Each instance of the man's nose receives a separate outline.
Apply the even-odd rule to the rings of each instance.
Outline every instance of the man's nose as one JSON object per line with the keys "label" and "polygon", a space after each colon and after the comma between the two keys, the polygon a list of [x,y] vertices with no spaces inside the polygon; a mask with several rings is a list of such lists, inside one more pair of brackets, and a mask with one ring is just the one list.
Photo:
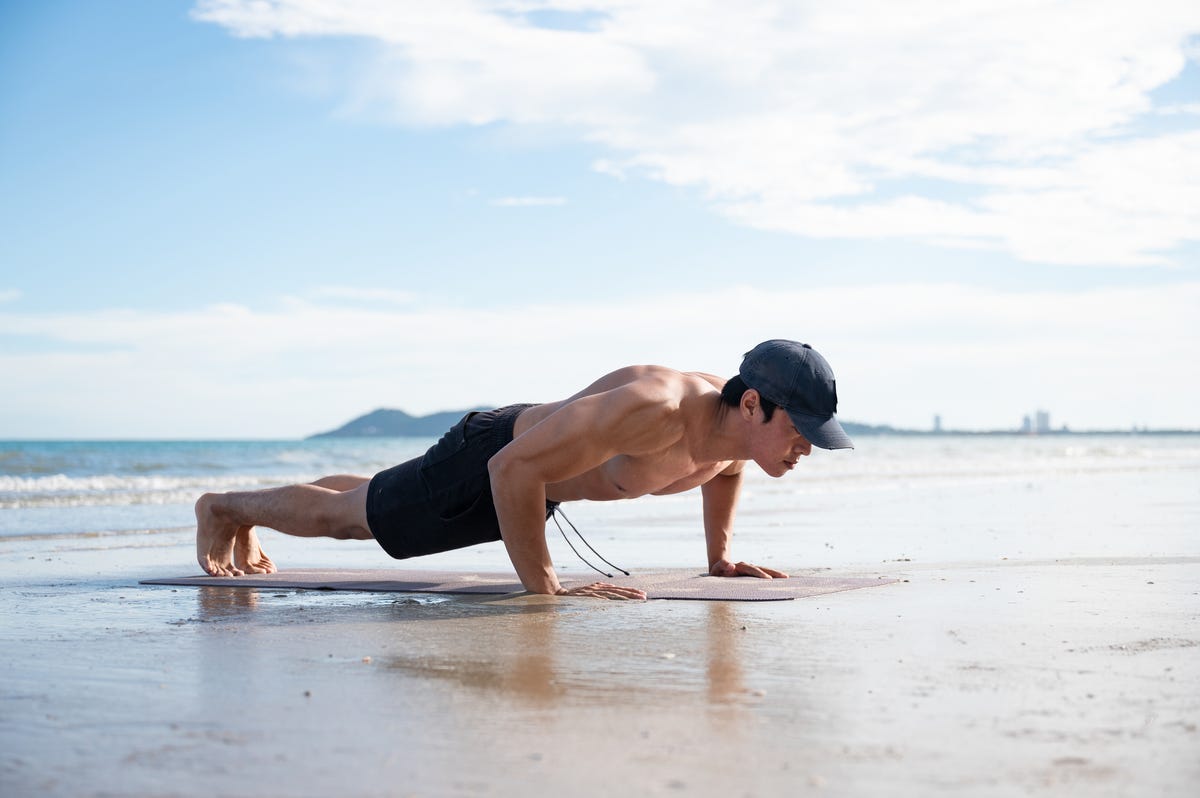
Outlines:
{"label": "man's nose", "polygon": [[802,440],[798,441],[794,449],[800,456],[807,456],[811,454],[812,446],[811,442],[803,438]]}

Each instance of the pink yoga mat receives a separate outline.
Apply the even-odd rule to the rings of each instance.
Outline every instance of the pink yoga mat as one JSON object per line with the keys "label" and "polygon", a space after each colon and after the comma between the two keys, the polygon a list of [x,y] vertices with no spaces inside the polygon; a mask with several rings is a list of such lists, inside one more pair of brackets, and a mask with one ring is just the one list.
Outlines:
{"label": "pink yoga mat", "polygon": [[[235,577],[192,576],[142,580],[141,585],[210,586],[234,588],[283,588],[354,591],[483,594],[521,593],[525,590],[512,572],[462,572],[386,569],[353,570],[323,569],[293,569],[272,574]],[[747,601],[789,600],[893,583],[898,580],[883,577],[793,576],[787,579],[759,579],[751,577],[712,577],[687,568],[600,580],[643,590],[650,599],[677,599]],[[575,577],[561,580],[566,587],[588,584],[598,579]]]}

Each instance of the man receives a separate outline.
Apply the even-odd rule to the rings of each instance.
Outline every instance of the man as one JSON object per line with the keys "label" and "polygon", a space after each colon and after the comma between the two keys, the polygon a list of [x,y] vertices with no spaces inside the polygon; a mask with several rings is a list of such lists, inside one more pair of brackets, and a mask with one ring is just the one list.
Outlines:
{"label": "man", "polygon": [[466,416],[424,455],[371,477],[330,476],[313,483],[252,492],[206,494],[197,501],[197,554],[200,565],[212,576],[276,571],[259,543],[253,526],[265,526],[294,536],[376,540],[391,556],[402,559],[502,539],[522,584],[533,593],[643,599],[643,591],[600,582],[566,591],[559,583],[545,541],[545,524],[560,502],[584,499],[598,501],[677,493],[700,486],[710,574],[785,579],[787,574],[730,559],[732,524],[745,464],[750,459],[775,478],[789,471],[816,446],[828,449],[852,447],[835,416],[837,400],[834,376],[826,360],[807,344],[771,339],[747,352],[737,376],[726,381],[709,374],[681,372],[658,366],[633,366],[614,371],[568,399],[541,405],[518,405]]}

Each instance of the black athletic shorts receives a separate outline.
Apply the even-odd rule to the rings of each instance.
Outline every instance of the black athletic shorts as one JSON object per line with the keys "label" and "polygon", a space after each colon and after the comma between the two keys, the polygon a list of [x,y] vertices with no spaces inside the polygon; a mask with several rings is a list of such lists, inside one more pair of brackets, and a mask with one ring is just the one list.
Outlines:
{"label": "black athletic shorts", "polygon": [[[512,440],[515,420],[530,404],[521,404],[490,411],[469,413],[422,456],[380,472],[370,482],[366,507],[367,520],[371,533],[390,556],[401,559],[471,546],[502,539],[490,487],[488,460]],[[547,518],[556,505],[547,502]]]}

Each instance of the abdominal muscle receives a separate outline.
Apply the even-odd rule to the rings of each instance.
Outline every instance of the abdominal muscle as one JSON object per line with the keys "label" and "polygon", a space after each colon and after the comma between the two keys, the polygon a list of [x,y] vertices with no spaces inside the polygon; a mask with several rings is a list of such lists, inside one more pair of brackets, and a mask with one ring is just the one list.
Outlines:
{"label": "abdominal muscle", "polygon": [[578,500],[607,501],[635,498],[646,495],[666,495],[688,491],[705,483],[731,464],[727,462],[711,463],[698,468],[694,463],[682,470],[667,467],[665,462],[646,463],[644,458],[620,455],[572,479],[546,485],[547,500],[560,502]]}

